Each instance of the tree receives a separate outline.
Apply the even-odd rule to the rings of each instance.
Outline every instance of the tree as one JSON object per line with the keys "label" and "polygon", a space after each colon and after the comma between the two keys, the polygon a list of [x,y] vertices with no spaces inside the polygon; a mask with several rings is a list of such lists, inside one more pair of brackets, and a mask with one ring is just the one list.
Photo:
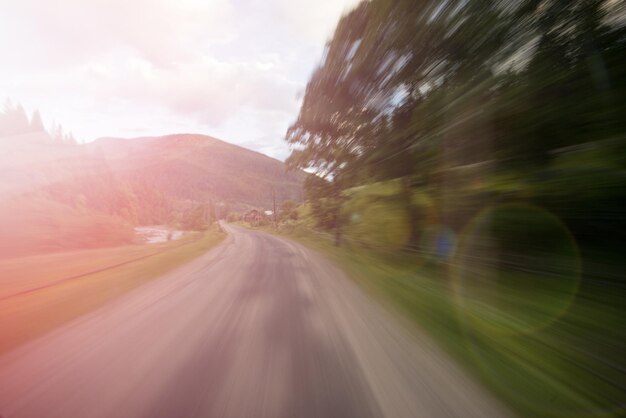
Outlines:
{"label": "tree", "polygon": [[[342,189],[372,181],[397,179],[401,181],[400,193],[409,216],[412,243],[418,242],[419,214],[411,202],[415,187],[429,186],[439,206],[440,222],[460,226],[475,207],[488,204],[489,193],[468,193],[459,191],[490,176],[494,170],[525,171],[547,167],[561,148],[624,132],[624,119],[618,115],[624,108],[624,71],[619,56],[624,54],[625,28],[607,24],[605,2],[598,0],[546,0],[493,1],[439,0],[374,0],[362,3],[341,19],[319,66],[308,83],[299,116],[287,132],[286,139],[293,149],[288,161],[289,166],[312,170],[318,175],[308,186],[309,199],[324,199],[313,208],[324,225],[329,218],[328,208],[341,206]],[[341,216],[334,216],[335,225],[341,225]]]}
{"label": "tree", "polygon": [[336,200],[333,195],[333,187],[332,183],[317,176],[311,176],[306,178],[304,185],[306,196],[311,208],[312,215],[316,222],[318,227],[328,230],[332,230],[336,226],[337,207]]}
{"label": "tree", "polygon": [[30,132],[30,127],[27,115],[22,105],[18,103],[14,104],[10,99],[7,99],[4,106],[3,110],[0,114],[0,136],[8,136],[24,134]]}
{"label": "tree", "polygon": [[181,223],[181,227],[186,230],[194,230],[198,231],[202,230],[206,230],[208,226],[207,222],[205,218],[206,208],[202,204],[198,204],[193,207],[188,209],[183,215],[183,218]]}
{"label": "tree", "polygon": [[280,208],[280,212],[279,210],[281,220],[290,219],[294,219],[292,218],[297,217],[297,213],[295,210],[297,205],[296,204],[293,200],[286,200],[281,203]]}
{"label": "tree", "polygon": [[32,132],[44,132],[45,128],[40,114],[39,110],[34,110],[34,111],[31,118],[30,124],[30,128]]}
{"label": "tree", "polygon": [[71,145],[77,145],[78,143],[77,141],[71,132],[70,132],[64,136],[64,140],[62,141],[66,144]]}
{"label": "tree", "polygon": [[[292,147],[292,152],[286,162],[289,168],[312,169],[317,174],[308,179],[305,185],[308,194],[307,198],[318,210],[323,206],[331,207],[334,214],[330,216],[335,232],[335,241],[338,246],[341,241],[341,191],[353,182],[352,163],[360,156],[362,144],[358,137],[366,134],[367,122],[371,117],[369,108],[359,105],[359,99],[345,82],[344,75],[349,73],[352,57],[359,40],[362,36],[363,25],[367,19],[368,9],[367,3],[363,3],[343,18],[337,29],[335,36],[327,48],[324,62],[315,72],[307,86],[304,100],[297,120],[287,131],[286,140]],[[318,220],[324,225],[328,225],[328,219]],[[323,198],[326,204],[314,201]]]}
{"label": "tree", "polygon": [[52,141],[53,143],[62,144],[64,141],[64,136],[63,129],[61,125],[56,123],[57,122],[53,122],[50,130]]}

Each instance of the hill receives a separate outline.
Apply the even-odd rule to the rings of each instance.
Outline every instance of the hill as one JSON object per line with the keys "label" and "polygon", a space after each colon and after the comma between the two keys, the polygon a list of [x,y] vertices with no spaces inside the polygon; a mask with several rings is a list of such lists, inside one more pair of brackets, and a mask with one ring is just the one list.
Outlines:
{"label": "hill", "polygon": [[0,153],[4,156],[0,161],[0,198],[3,202],[0,208],[0,257],[73,249],[125,244],[133,240],[133,225],[168,224],[187,229],[202,229],[218,216],[225,217],[229,211],[240,211],[252,207],[270,209],[274,193],[278,204],[287,199],[300,201],[304,172],[287,173],[282,162],[258,153],[204,135],[173,135],[160,137],[128,139],[106,138],[87,144],[53,142],[45,132],[0,136]]}
{"label": "hill", "polygon": [[0,161],[0,234],[0,257],[12,256],[69,249],[116,245],[130,242],[133,238],[132,223],[138,221],[127,216],[132,205],[130,193],[111,175],[107,176],[104,165],[85,152],[85,148],[75,144],[53,143],[45,132],[37,132],[0,137],[0,152],[3,157]]}
{"label": "hill", "polygon": [[277,203],[290,199],[298,201],[302,199],[302,184],[306,175],[303,171],[286,172],[284,163],[257,152],[228,143],[212,137],[196,134],[178,134],[156,137],[144,137],[131,139],[109,138],[101,138],[88,145],[96,153],[103,156],[109,166],[119,179],[132,184],[141,183],[158,190],[174,200],[201,202],[221,202],[236,210],[251,207],[272,208],[273,193],[275,193]]}

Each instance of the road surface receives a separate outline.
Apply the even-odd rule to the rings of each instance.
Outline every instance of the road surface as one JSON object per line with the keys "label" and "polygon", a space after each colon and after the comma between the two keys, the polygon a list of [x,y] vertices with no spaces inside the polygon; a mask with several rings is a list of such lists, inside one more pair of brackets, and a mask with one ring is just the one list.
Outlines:
{"label": "road surface", "polygon": [[0,416],[4,418],[251,417],[500,417],[510,414],[421,334],[408,330],[367,296],[324,257],[288,240],[227,225],[229,237],[218,247],[182,267],[49,334],[0,358]]}

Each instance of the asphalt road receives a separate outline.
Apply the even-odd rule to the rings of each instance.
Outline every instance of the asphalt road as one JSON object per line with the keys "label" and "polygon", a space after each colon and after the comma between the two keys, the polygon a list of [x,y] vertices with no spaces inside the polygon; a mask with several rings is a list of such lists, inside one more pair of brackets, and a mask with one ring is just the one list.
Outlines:
{"label": "asphalt road", "polygon": [[0,358],[0,416],[29,418],[222,417],[507,417],[509,413],[462,371],[426,337],[408,327],[373,301],[324,257],[288,240],[227,225],[229,237],[218,247],[186,265],[61,328]]}

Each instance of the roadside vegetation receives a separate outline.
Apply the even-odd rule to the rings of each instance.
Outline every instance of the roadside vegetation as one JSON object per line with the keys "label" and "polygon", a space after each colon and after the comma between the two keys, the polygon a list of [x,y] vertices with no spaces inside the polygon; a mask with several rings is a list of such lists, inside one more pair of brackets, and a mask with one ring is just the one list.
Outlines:
{"label": "roadside vegetation", "polygon": [[219,243],[226,235],[214,226],[205,231],[192,234],[180,240],[161,244],[124,246],[111,248],[84,250],[11,258],[0,260],[0,353],[7,352],[68,322],[79,317],[193,259]]}
{"label": "roadside vegetation", "polygon": [[[623,356],[626,333],[622,324],[626,311],[623,293],[608,291],[593,275],[597,265],[584,263],[579,259],[571,266],[549,268],[556,259],[542,252],[545,269],[538,273],[479,267],[480,276],[468,277],[462,264],[465,242],[456,242],[453,255],[447,262],[438,257],[436,247],[427,242],[411,251],[402,247],[406,236],[406,225],[392,196],[393,185],[378,184],[352,191],[353,197],[345,206],[354,220],[346,227],[341,247],[334,245],[334,233],[319,228],[308,203],[299,207],[297,219],[284,219],[276,225],[268,221],[255,225],[243,225],[286,236],[325,253],[368,292],[424,330],[486,386],[523,416],[544,417],[619,416],[624,382]],[[560,252],[561,257],[575,255],[578,251],[564,233]],[[546,225],[542,212],[529,212],[529,222]],[[618,264],[619,259],[605,259],[606,274],[620,274],[610,270]],[[553,228],[553,218],[547,218],[547,229]],[[541,264],[530,264],[529,268],[541,269]],[[473,239],[466,235],[461,241]]]}
{"label": "roadside vegetation", "polygon": [[286,140],[293,147],[287,165],[315,173],[305,181],[306,200],[295,219],[279,223],[278,231],[315,244],[335,255],[357,278],[415,320],[456,357],[524,416],[616,416],[625,414],[626,378],[624,318],[626,314],[623,250],[626,206],[625,68],[623,60],[626,44],[623,6],[602,0],[444,1],[374,0],[362,3],[341,19],[319,66],[308,83],[298,118],[287,131]]}

